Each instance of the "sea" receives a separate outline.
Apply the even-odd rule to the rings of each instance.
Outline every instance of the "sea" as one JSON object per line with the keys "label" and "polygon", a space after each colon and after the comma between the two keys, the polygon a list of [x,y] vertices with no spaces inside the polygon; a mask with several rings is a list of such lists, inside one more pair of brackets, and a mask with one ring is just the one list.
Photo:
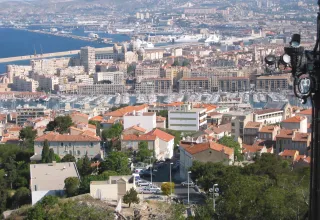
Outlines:
{"label": "sea", "polygon": [[[0,28],[0,58],[13,57],[18,56],[31,55],[35,53],[48,53],[65,51],[72,50],[77,50],[85,46],[91,46],[96,48],[112,46],[112,44],[107,44],[95,42],[91,42],[82,40],[57,36],[46,34],[32,32],[25,30],[9,28]],[[110,38],[115,42],[121,42],[130,40],[129,36],[117,34],[109,34],[105,33],[100,35],[103,37]],[[10,64],[27,65],[31,62],[28,60],[23,61],[18,61],[0,64],[0,74],[6,72],[6,66]],[[75,29],[73,32],[74,35],[83,36],[89,36],[83,29]]]}

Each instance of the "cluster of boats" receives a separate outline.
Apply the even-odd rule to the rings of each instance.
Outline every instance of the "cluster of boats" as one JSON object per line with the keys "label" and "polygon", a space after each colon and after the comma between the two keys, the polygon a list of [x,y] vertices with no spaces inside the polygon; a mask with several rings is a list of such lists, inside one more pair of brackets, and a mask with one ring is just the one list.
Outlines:
{"label": "cluster of boats", "polygon": [[288,98],[283,94],[279,93],[268,93],[268,96],[272,101],[277,102],[288,102]]}
{"label": "cluster of boats", "polygon": [[261,93],[254,93],[253,96],[253,102],[257,103],[260,102],[267,102],[267,98],[266,96],[268,95]]}

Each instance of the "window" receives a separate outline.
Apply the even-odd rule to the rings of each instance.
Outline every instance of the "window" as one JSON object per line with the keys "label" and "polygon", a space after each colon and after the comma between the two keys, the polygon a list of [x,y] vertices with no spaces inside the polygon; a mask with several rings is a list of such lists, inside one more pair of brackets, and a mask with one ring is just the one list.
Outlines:
{"label": "window", "polygon": [[81,155],[81,151],[79,150],[77,150],[77,155]]}
{"label": "window", "polygon": [[235,123],[233,122],[230,124],[233,126],[235,126]]}
{"label": "window", "polygon": [[93,147],[93,142],[92,143],[91,141],[90,146]]}
{"label": "window", "polygon": [[63,142],[61,142],[61,147],[63,147]]}
{"label": "window", "polygon": [[69,143],[69,147],[71,147],[71,143]]}

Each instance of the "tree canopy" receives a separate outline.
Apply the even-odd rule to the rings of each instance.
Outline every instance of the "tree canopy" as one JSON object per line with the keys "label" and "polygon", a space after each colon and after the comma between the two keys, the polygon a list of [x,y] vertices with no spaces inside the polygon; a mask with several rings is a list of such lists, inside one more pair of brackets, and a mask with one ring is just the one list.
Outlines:
{"label": "tree canopy", "polygon": [[235,160],[243,160],[243,155],[241,153],[241,149],[240,144],[236,141],[235,141],[233,137],[229,136],[223,136],[218,142],[223,145],[234,149],[234,152]]}
{"label": "tree canopy", "polygon": [[70,154],[66,154],[61,160],[61,162],[76,162],[76,158],[74,156]]}
{"label": "tree canopy", "polygon": [[[309,168],[303,168],[292,170],[288,165],[287,161],[270,154],[262,154],[261,158],[259,158],[252,164],[247,165],[243,167],[233,166],[227,166],[220,163],[208,163],[194,162],[191,168],[192,173],[190,177],[207,191],[216,183],[220,191],[220,195],[217,199],[216,214],[221,219],[265,219],[265,215],[270,219],[295,219],[302,218],[308,208],[309,178],[310,172]],[[212,210],[200,208],[196,212],[196,218],[206,219],[207,215],[213,216]]]}
{"label": "tree canopy", "polygon": [[138,204],[140,202],[137,191],[133,188],[130,189],[130,190],[126,192],[126,193],[123,197],[123,201],[125,204],[129,204],[129,207],[131,207],[131,204],[134,203]]}
{"label": "tree canopy", "polygon": [[163,194],[167,196],[171,195],[171,193],[174,193],[174,189],[175,185],[173,182],[166,182],[161,185],[161,190]]}
{"label": "tree canopy", "polygon": [[103,140],[111,139],[115,138],[119,138],[123,130],[123,126],[119,123],[115,123],[117,124],[112,125],[110,128],[106,129],[103,130],[101,135]]}
{"label": "tree canopy", "polygon": [[19,139],[23,141],[23,146],[27,148],[33,149],[34,145],[34,141],[37,135],[37,130],[35,130],[31,127],[29,126],[20,130],[19,135]]}
{"label": "tree canopy", "polygon": [[65,188],[67,196],[70,197],[74,196],[78,194],[79,185],[80,183],[78,178],[76,177],[69,177],[67,178],[66,178],[64,182],[65,184]]}
{"label": "tree canopy", "polygon": [[128,166],[128,156],[123,152],[119,152],[113,151],[115,152],[110,152],[106,160],[100,163],[100,173],[104,172],[105,171],[114,171],[120,175],[127,175],[131,174],[131,172]]}
{"label": "tree canopy", "polygon": [[140,142],[139,143],[138,148],[138,152],[136,156],[136,160],[142,162],[143,162],[147,159],[148,159],[152,156],[152,152],[148,147],[148,143],[146,141],[142,141]]}
{"label": "tree canopy", "polygon": [[68,114],[67,116],[59,116],[54,119],[54,121],[50,121],[47,126],[46,129],[46,131],[55,131],[61,134],[69,132],[68,131],[69,127],[73,125],[73,123],[71,118]]}

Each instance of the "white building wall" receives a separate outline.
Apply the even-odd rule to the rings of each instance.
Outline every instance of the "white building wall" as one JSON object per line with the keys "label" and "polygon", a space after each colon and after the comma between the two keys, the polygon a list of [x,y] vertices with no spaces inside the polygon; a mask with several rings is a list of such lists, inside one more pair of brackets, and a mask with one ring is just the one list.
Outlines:
{"label": "white building wall", "polygon": [[280,112],[266,113],[268,114],[255,115],[255,122],[260,122],[266,124],[272,124],[281,122],[283,119],[283,111],[278,111]]}
{"label": "white building wall", "polygon": [[46,191],[32,191],[31,195],[32,197],[32,205],[34,205],[44,197],[50,195],[57,196],[61,196],[65,193],[64,190],[50,190]]}
{"label": "white building wall", "polygon": [[151,116],[147,116],[140,113],[135,113],[141,115],[126,115],[122,118],[124,118],[124,129],[126,129],[133,126],[137,126],[137,125],[142,128],[146,129],[146,132],[149,132],[155,128],[156,128],[157,124],[156,123],[156,114],[155,114]]}
{"label": "white building wall", "polygon": [[180,179],[183,180],[187,180],[188,176],[188,171],[190,167],[191,167],[193,162],[192,159],[192,155],[191,155],[182,148],[180,147]]}
{"label": "white building wall", "polygon": [[303,119],[305,120],[300,121],[300,123],[294,123],[282,122],[281,125],[282,128],[293,130],[294,129],[298,130],[299,132],[306,133],[308,132],[307,118]]}
{"label": "white building wall", "polygon": [[186,131],[198,131],[199,129],[199,113],[197,112],[175,112],[169,111],[168,116],[169,123],[168,124],[169,129],[175,130]]}

